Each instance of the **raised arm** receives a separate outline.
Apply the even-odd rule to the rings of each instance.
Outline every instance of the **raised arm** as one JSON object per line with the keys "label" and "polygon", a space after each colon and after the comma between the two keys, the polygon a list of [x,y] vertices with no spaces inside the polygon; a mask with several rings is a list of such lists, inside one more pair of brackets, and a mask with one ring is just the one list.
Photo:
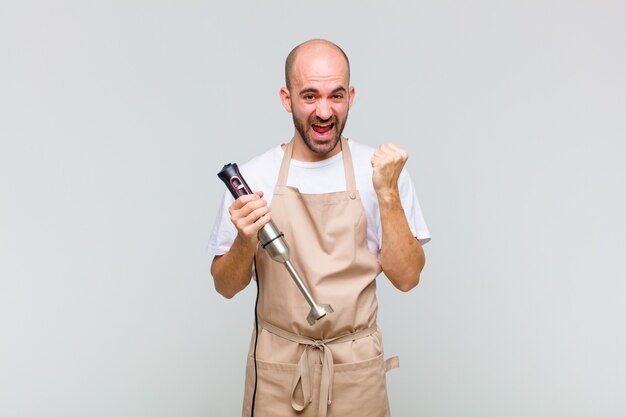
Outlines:
{"label": "raised arm", "polygon": [[398,186],[398,179],[408,157],[407,153],[394,144],[381,145],[371,158],[373,170],[372,181],[379,202],[382,232],[382,243],[380,260],[383,271],[396,288],[406,292],[415,287],[419,282],[420,274],[425,263],[425,256],[421,245],[411,232],[401,203]]}

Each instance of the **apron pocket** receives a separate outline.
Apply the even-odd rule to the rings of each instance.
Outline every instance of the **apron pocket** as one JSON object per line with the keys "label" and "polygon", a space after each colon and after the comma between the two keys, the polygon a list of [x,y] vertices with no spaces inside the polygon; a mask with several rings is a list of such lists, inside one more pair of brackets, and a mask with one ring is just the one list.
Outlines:
{"label": "apron pocket", "polygon": [[360,417],[389,417],[389,411],[385,375],[386,371],[383,353],[371,359],[355,363],[339,364],[334,365],[334,376],[332,402],[329,408],[329,416],[337,417],[358,415]]}
{"label": "apron pocket", "polygon": [[[268,362],[257,359],[256,363],[257,373],[257,382],[255,402],[255,416],[262,417],[291,417],[296,415],[301,416],[307,416],[310,414],[304,413],[296,414],[292,407],[291,400],[291,386],[293,377],[296,371],[296,365],[292,364]],[[254,358],[248,357],[246,377],[246,389],[244,401],[243,416],[249,416],[251,410],[252,396],[254,389]],[[311,407],[308,407],[303,411],[308,412]]]}
{"label": "apron pocket", "polygon": [[[332,396],[332,401],[328,409],[328,417],[342,417],[358,415],[360,417],[389,417],[389,411],[385,376],[386,368],[383,353],[373,358],[364,361],[334,365],[334,374]],[[291,388],[297,365],[293,364],[269,362],[257,359],[257,385],[255,403],[255,416],[262,417],[317,417],[319,398],[319,388],[321,372],[321,364],[316,364],[313,374],[313,381],[311,402],[302,412],[296,412],[292,407]],[[248,367],[246,375],[246,388],[243,415],[249,417],[251,408],[252,395],[254,388],[254,361],[252,357],[248,357]],[[296,399],[298,403],[303,403],[301,386],[296,389]]]}

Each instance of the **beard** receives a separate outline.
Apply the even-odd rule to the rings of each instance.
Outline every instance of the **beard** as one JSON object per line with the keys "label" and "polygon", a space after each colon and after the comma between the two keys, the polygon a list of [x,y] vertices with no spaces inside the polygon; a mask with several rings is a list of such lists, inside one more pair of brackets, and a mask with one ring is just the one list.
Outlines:
{"label": "beard", "polygon": [[[319,154],[325,154],[331,152],[336,146],[340,139],[346,123],[347,121],[347,112],[344,119],[340,120],[335,116],[333,116],[329,119],[323,120],[315,116],[311,117],[305,122],[298,118],[293,112],[292,114],[294,125],[307,147],[313,152]],[[307,129],[312,128],[312,124],[319,124],[329,122],[329,121],[334,124],[335,133],[330,143],[320,145],[315,143],[307,133]]]}

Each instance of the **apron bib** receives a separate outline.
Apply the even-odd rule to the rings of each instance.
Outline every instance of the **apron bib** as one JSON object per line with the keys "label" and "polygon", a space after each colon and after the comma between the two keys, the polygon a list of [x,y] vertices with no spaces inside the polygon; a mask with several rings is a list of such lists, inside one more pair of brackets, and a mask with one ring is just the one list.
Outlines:
{"label": "apron bib", "polygon": [[[256,353],[257,381],[254,416],[259,417],[342,417],[356,415],[363,417],[380,417],[389,416],[385,376],[387,370],[398,366],[397,356],[384,361],[382,338],[376,323],[378,305],[376,297],[376,277],[381,271],[379,263],[369,250],[366,235],[366,218],[356,186],[351,155],[347,141],[342,137],[341,144],[347,191],[322,194],[301,194],[297,188],[286,186],[293,147],[293,139],[285,151],[271,205],[273,221],[284,236],[290,248],[290,259],[318,303],[330,304],[335,310],[310,327],[306,320],[310,307],[283,265],[270,259],[260,245],[256,252],[259,293],[258,309],[259,331]],[[243,416],[250,417],[255,381],[255,373],[253,356],[255,337],[253,332],[247,364]]]}

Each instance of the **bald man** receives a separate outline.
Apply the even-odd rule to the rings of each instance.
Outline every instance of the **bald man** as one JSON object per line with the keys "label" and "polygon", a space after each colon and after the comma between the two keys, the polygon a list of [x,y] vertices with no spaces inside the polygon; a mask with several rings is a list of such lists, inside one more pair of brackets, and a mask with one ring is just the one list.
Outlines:
{"label": "bald man", "polygon": [[[293,117],[294,135],[289,143],[278,145],[240,167],[242,174],[256,193],[234,199],[226,192],[208,245],[214,257],[211,269],[217,291],[228,299],[249,285],[254,271],[259,291],[256,328],[251,341],[247,365],[243,416],[389,416],[385,377],[386,371],[398,365],[397,358],[384,359],[381,332],[377,325],[376,277],[382,272],[402,292],[417,286],[425,260],[422,245],[430,239],[411,180],[405,170],[406,152],[392,144],[383,144],[377,150],[341,136],[356,93],[350,82],[350,65],[347,56],[336,44],[323,40],[310,40],[299,45],[288,55],[285,65],[285,87],[280,89],[281,104]],[[258,231],[271,220],[282,231],[291,248],[291,259],[317,301],[332,305],[335,311],[311,326],[306,321],[309,306],[282,265],[272,261],[258,244]]]}

